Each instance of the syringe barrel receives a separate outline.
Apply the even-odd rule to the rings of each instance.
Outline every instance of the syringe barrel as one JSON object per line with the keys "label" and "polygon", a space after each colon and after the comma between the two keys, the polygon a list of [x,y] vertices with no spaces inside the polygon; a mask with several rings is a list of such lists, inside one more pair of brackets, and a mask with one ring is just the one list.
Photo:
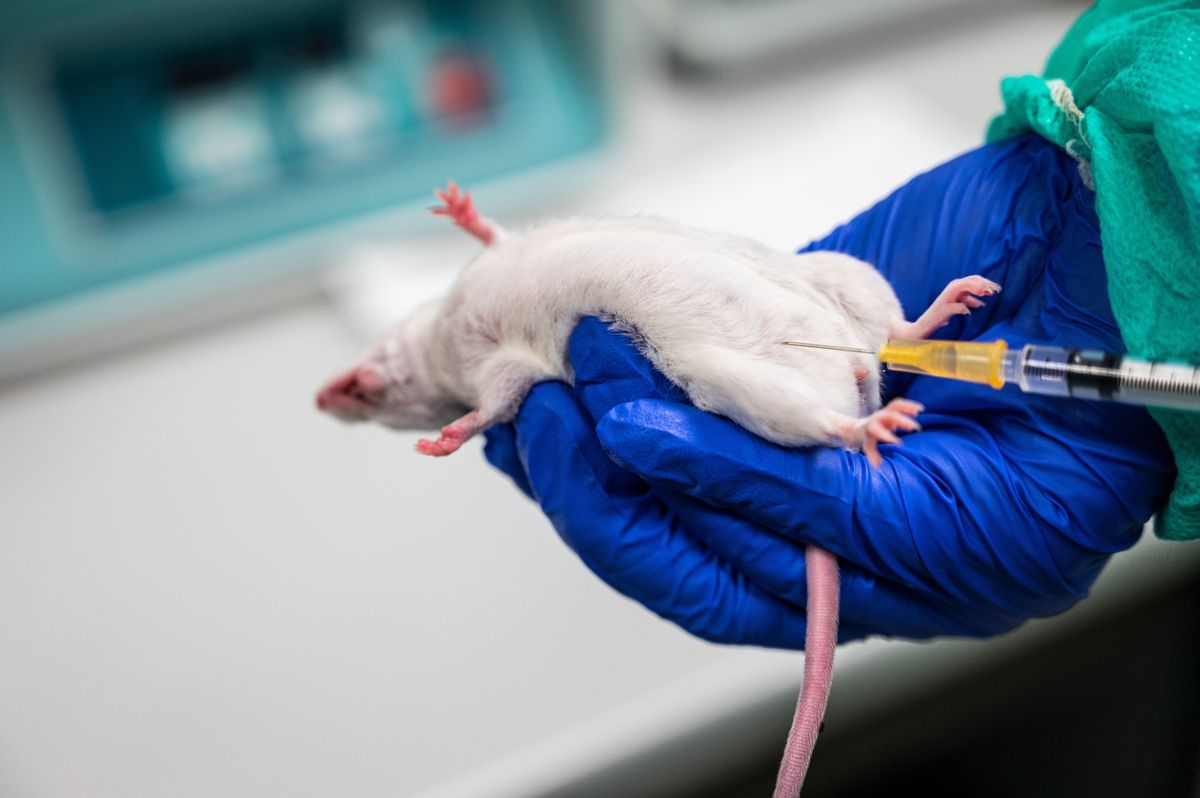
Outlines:
{"label": "syringe barrel", "polygon": [[986,384],[998,389],[1004,385],[1004,365],[1006,361],[1007,345],[1003,340],[984,342],[936,341],[907,339],[891,339],[880,349],[879,356],[891,370],[930,375]]}
{"label": "syringe barrel", "polygon": [[1005,365],[1007,381],[1016,382],[1025,392],[1153,406],[1200,410],[1200,367],[1182,364],[1146,361],[1097,350],[1073,349],[1032,344],[1010,353]]}

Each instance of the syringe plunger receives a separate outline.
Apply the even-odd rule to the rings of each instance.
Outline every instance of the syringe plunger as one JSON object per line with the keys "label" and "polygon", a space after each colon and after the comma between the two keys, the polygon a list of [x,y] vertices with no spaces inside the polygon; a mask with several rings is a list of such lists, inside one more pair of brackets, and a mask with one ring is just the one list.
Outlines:
{"label": "syringe plunger", "polygon": [[1184,364],[1141,360],[1109,352],[1030,344],[1011,354],[1006,365],[1006,379],[1015,382],[1026,392],[1074,397],[1139,405],[1167,407],[1190,410],[1200,410],[1200,367]]}

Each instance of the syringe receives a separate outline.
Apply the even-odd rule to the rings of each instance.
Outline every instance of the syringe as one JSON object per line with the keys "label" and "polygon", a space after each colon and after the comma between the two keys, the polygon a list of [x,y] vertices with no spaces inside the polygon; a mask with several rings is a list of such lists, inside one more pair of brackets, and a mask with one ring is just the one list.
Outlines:
{"label": "syringe", "polygon": [[1143,360],[1103,351],[1032,344],[1011,351],[1005,341],[981,342],[893,339],[885,343],[878,352],[865,349],[786,341],[787,345],[858,352],[875,355],[892,370],[942,377],[986,384],[998,389],[1011,382],[1025,392],[1200,411],[1200,366]]}

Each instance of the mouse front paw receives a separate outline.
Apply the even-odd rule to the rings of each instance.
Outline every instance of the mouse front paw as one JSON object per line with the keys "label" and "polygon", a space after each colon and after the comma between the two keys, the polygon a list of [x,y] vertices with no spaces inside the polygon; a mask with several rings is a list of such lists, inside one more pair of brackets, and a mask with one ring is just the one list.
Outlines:
{"label": "mouse front paw", "polygon": [[421,439],[416,445],[416,449],[419,453],[436,457],[446,456],[454,453],[461,447],[463,443],[486,428],[488,424],[482,417],[478,410],[472,410],[453,422],[441,428],[439,437],[435,440]]}

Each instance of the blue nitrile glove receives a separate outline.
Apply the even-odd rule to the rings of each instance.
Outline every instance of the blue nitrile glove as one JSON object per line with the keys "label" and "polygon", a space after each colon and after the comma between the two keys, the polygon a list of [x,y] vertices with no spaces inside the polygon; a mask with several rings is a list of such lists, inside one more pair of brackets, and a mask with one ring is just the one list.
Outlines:
{"label": "blue nitrile glove", "polygon": [[[542,383],[530,393],[514,423],[489,431],[486,457],[538,500],[562,537],[605,582],[697,635],[715,641],[801,649],[805,630],[804,544],[817,543],[842,559],[842,639],[878,634],[922,638],[941,634],[988,635],[1012,628],[1027,618],[1060,613],[1083,597],[1111,554],[1129,547],[1169,491],[1175,474],[1170,449],[1148,414],[1140,408],[1039,396],[948,380],[889,373],[884,396],[902,395],[925,404],[921,432],[905,435],[902,446],[883,446],[884,465],[872,470],[863,455],[830,448],[789,449],[766,442],[729,421],[696,409],[621,336],[593,319],[580,323],[569,343],[576,384]],[[916,179],[807,250],[839,250],[872,263],[892,282],[910,319],[917,317],[952,278],[977,273],[1003,284],[1004,291],[970,316],[956,318],[937,338],[1027,341],[1124,351],[1109,305],[1092,194],[1083,186],[1073,160],[1033,137],[978,148]]]}

